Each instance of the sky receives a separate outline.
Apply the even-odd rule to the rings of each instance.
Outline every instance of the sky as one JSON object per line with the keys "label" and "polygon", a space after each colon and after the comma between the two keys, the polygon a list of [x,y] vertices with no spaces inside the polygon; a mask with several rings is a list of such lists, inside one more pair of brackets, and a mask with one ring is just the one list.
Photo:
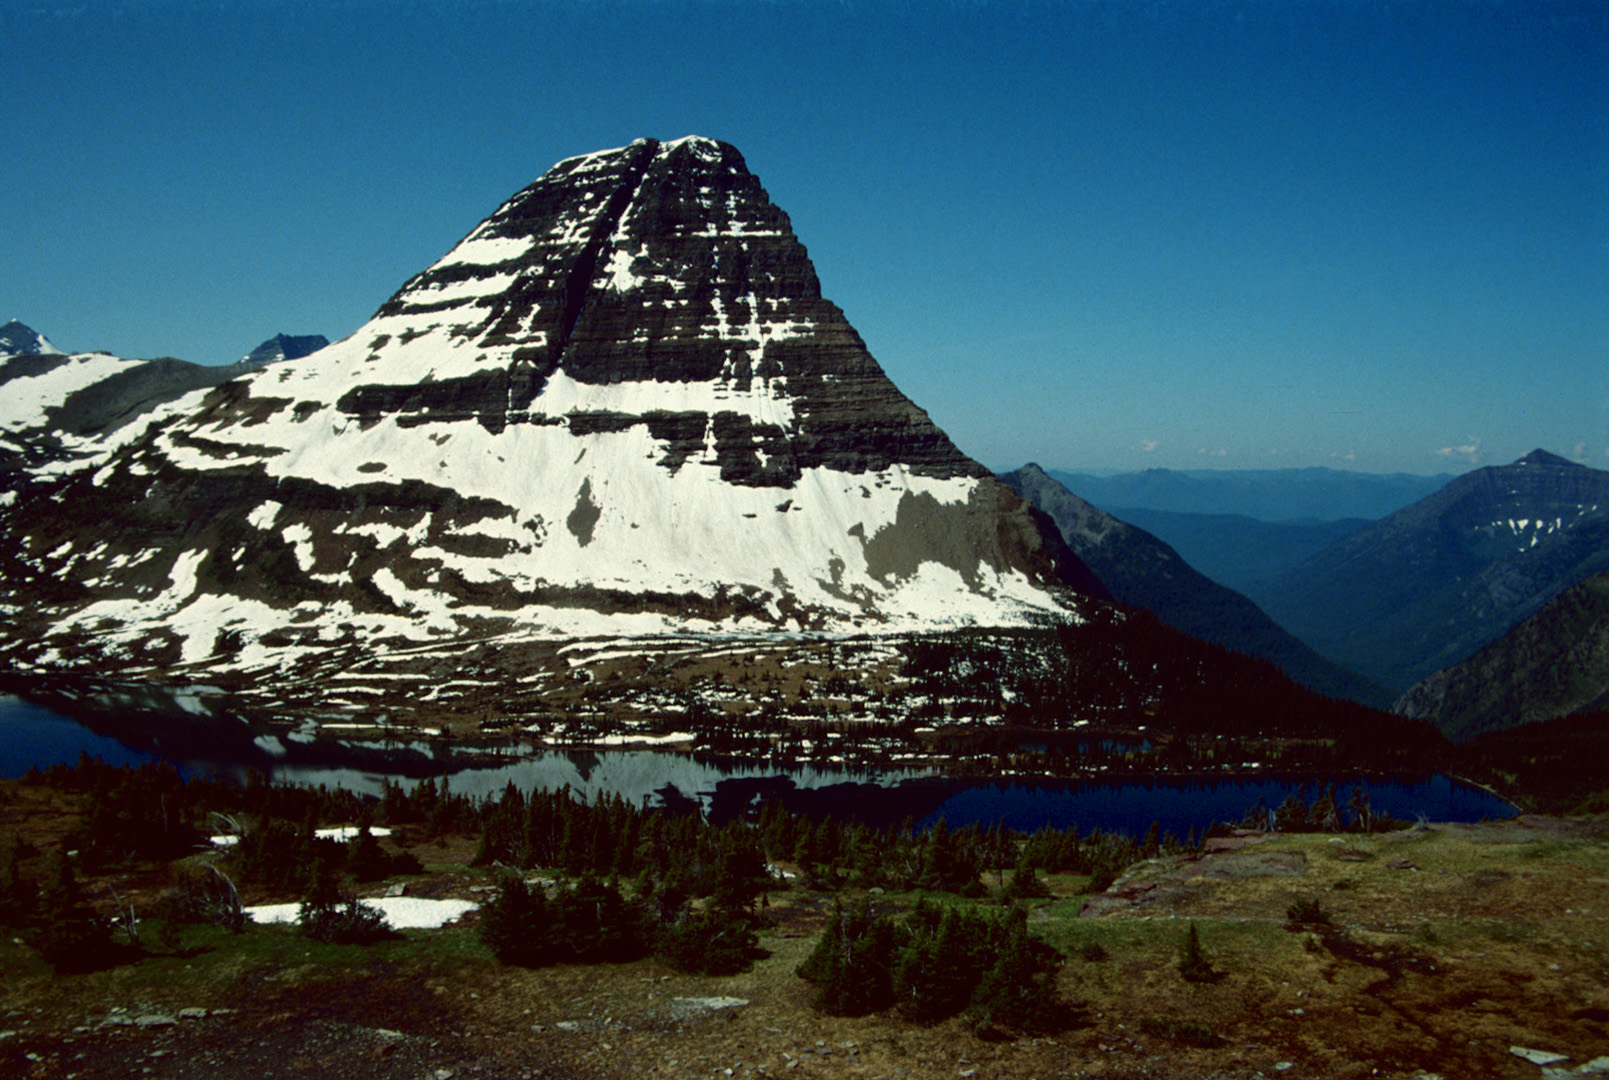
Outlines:
{"label": "sky", "polygon": [[842,308],[890,377],[972,456],[999,470],[1027,463],[1074,470],[1325,467],[1430,474],[1509,462],[1537,447],[1609,469],[1609,3],[1272,0],[905,0],[212,0],[0,0],[8,70],[0,94],[0,317],[19,318],[65,350],[230,363],[276,332],[344,337],[515,192],[562,158],[649,138],[707,135],[736,145],[811,254],[826,296]]}

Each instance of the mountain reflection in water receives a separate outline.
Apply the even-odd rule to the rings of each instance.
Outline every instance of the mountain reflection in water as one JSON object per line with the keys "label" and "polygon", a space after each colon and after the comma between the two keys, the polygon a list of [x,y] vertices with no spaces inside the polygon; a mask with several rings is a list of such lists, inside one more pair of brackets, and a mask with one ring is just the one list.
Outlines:
{"label": "mountain reflection in water", "polygon": [[1143,833],[1153,822],[1181,837],[1220,821],[1236,822],[1259,801],[1273,808],[1294,792],[1310,803],[1332,781],[1343,798],[1356,786],[1366,787],[1374,812],[1408,820],[1467,821],[1514,816],[1514,808],[1489,793],[1438,775],[1409,780],[1337,776],[1164,777],[1099,780],[951,778],[919,770],[856,771],[805,764],[777,765],[694,753],[638,750],[536,750],[529,746],[506,747],[501,754],[468,751],[453,742],[314,737],[222,718],[101,708],[74,709],[74,716],[16,697],[0,697],[0,776],[20,776],[29,768],[74,763],[83,752],[117,765],[165,759],[187,776],[218,776],[242,781],[254,771],[273,781],[338,787],[378,796],[387,784],[443,778],[459,794],[478,796],[499,794],[509,783],[524,791],[568,788],[590,800],[613,796],[672,812],[702,813],[716,824],[742,818],[769,801],[814,819],[859,820],[871,825],[930,824],[942,816],[953,826],[1002,823],[1023,832],[1047,826]]}

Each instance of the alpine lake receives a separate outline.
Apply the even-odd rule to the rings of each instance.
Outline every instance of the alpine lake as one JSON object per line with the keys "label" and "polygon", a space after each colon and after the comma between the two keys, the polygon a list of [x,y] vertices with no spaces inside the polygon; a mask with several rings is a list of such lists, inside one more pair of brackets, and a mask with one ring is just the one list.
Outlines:
{"label": "alpine lake", "polygon": [[0,779],[77,762],[83,754],[117,766],[167,761],[189,778],[210,776],[244,782],[254,773],[271,782],[342,788],[378,797],[387,784],[445,783],[457,794],[480,796],[499,794],[510,784],[523,791],[568,789],[591,800],[616,796],[643,806],[701,814],[715,824],[739,818],[771,800],[811,818],[853,819],[876,825],[929,825],[943,817],[950,826],[1001,824],[1026,833],[1044,826],[1142,834],[1154,823],[1179,837],[1221,823],[1238,823],[1255,806],[1276,807],[1292,793],[1310,803],[1332,783],[1340,801],[1362,787],[1374,812],[1409,821],[1471,822],[1513,818],[1518,810],[1494,794],[1446,776],[1287,775],[1241,767],[1216,776],[1145,774],[1146,741],[1126,745],[1130,766],[1114,777],[952,776],[931,763],[862,768],[825,753],[805,760],[757,760],[682,748],[553,747],[518,739],[471,747],[445,740],[354,730],[350,736],[332,735],[328,724],[317,735],[213,713],[203,700],[144,688],[120,694],[41,700],[0,694]]}

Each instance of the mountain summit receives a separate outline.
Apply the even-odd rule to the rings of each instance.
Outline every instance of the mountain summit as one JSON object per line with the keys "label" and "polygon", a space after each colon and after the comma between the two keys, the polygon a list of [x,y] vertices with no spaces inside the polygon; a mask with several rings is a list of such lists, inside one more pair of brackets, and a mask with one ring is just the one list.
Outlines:
{"label": "mountain summit", "polygon": [[18,320],[12,319],[0,327],[0,358],[22,355],[60,355],[61,351],[53,345],[39,333]]}
{"label": "mountain summit", "polygon": [[689,137],[672,142],[647,141],[562,162],[499,208],[441,260],[406,283],[359,332],[304,359],[288,359],[211,390],[188,395],[105,437],[96,454],[35,477],[0,517],[0,600],[8,614],[0,654],[30,670],[118,672],[265,687],[340,678],[356,663],[478,645],[493,680],[510,677],[519,643],[597,635],[835,631],[902,634],[965,626],[1020,626],[1067,618],[1071,592],[1103,590],[1045,521],[954,444],[888,380],[837,307],[824,300],[807,252],[732,146]]}
{"label": "mountain summit", "polygon": [[280,333],[265,341],[243,357],[240,364],[263,365],[289,359],[299,359],[327,346],[330,342],[322,335],[288,335]]}

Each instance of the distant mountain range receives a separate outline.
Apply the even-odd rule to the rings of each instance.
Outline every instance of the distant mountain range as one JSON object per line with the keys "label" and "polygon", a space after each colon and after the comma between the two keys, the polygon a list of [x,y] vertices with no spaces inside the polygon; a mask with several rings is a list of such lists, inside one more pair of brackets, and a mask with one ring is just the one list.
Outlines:
{"label": "distant mountain range", "polygon": [[1460,476],[1434,494],[1357,531],[1284,572],[1258,593],[1258,601],[1275,620],[1327,657],[1398,693],[1435,671],[1457,663],[1542,607],[1547,601],[1588,576],[1609,569],[1609,474],[1537,449],[1511,465],[1485,468]]}
{"label": "distant mountain range", "polygon": [[1280,627],[1249,599],[1201,574],[1168,545],[1146,531],[1109,515],[1071,492],[1038,466],[1032,464],[1000,478],[1055,522],[1068,546],[1090,567],[1119,601],[1148,609],[1164,621],[1192,635],[1250,655],[1271,660],[1297,682],[1327,695],[1382,706],[1390,696],[1381,688],[1327,660]]}
{"label": "distant mountain range", "polygon": [[1452,738],[1462,740],[1483,733],[1580,712],[1609,709],[1609,573],[1599,573],[1562,592],[1536,613],[1461,663],[1435,673],[1413,686],[1394,706],[1395,713],[1432,722]]}
{"label": "distant mountain range", "polygon": [[1186,514],[1238,515],[1264,521],[1334,521],[1346,518],[1376,520],[1434,493],[1451,480],[1453,475],[1374,474],[1322,468],[1265,470],[1178,470],[1157,469],[1106,476],[1055,469],[1048,474],[1083,498],[1109,512],[1119,514],[1136,509]]}
{"label": "distant mountain range", "polygon": [[1256,600],[1263,586],[1321,550],[1370,524],[1369,520],[1354,518],[1335,520],[1266,521],[1242,515],[1197,514],[1128,507],[1109,510],[1116,517],[1151,533],[1175,549],[1188,563],[1213,580]]}

